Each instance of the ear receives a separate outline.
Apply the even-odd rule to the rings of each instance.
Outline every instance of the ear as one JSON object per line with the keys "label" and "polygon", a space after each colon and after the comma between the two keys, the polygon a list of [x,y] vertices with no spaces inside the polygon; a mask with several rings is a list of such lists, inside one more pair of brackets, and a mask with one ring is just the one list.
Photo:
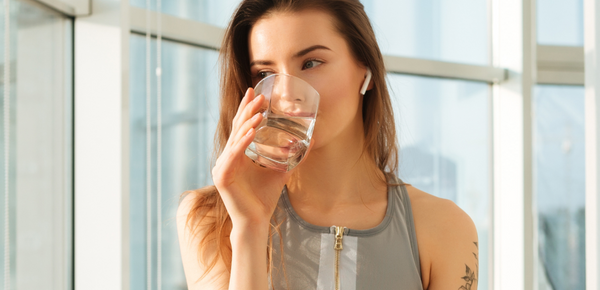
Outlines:
{"label": "ear", "polygon": [[372,89],[373,85],[371,81],[372,75],[371,69],[367,67],[365,78],[364,82],[361,88],[360,93],[363,95],[365,95],[366,91]]}

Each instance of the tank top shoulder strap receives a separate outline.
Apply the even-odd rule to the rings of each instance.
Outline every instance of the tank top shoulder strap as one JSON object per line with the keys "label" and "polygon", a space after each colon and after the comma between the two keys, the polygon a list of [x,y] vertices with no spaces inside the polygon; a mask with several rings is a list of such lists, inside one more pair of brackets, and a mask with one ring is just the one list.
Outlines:
{"label": "tank top shoulder strap", "polygon": [[398,219],[406,225],[411,245],[412,255],[420,275],[420,260],[415,227],[411,203],[405,183],[393,174],[388,174],[388,187],[393,191],[391,197],[395,199],[394,202],[395,210],[394,218]]}

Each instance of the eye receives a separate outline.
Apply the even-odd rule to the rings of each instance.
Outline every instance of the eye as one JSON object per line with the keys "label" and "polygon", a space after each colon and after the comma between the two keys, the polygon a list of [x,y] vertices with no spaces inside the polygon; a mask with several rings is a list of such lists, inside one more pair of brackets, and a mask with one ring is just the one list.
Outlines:
{"label": "eye", "polygon": [[262,79],[266,77],[267,77],[273,73],[271,72],[265,71],[261,71],[257,73],[256,77],[260,79]]}
{"label": "eye", "polygon": [[324,62],[314,59],[310,60],[308,60],[308,61],[304,63],[303,69],[308,69],[313,68],[323,63]]}

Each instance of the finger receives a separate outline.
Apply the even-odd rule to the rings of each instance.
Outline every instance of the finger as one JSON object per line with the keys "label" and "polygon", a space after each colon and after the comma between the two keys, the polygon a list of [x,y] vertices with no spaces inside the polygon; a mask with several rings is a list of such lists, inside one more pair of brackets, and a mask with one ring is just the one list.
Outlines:
{"label": "finger", "polygon": [[[236,136],[239,132],[244,123],[249,119],[257,112],[258,112],[265,98],[261,94],[253,99],[253,101],[246,105],[242,111],[237,114],[238,115],[238,119],[236,120],[236,124],[234,124],[236,131],[232,136]],[[247,131],[245,131],[241,133],[243,134]]]}
{"label": "finger", "polygon": [[[248,88],[245,94],[240,103],[233,119],[232,118],[231,126],[231,130],[228,137],[235,136],[238,130],[238,129],[237,125],[240,113],[254,97],[254,92],[252,88]],[[226,146],[229,146],[231,142],[231,138],[228,138],[228,142],[227,140]]]}
{"label": "finger", "polygon": [[[241,151],[236,149],[240,143],[244,143],[249,145],[253,139],[250,139],[250,142],[243,142],[246,140],[246,136],[241,136],[241,140],[234,141],[236,138],[231,137],[227,145],[220,155],[217,159],[215,166],[213,169],[213,176],[215,172],[219,172],[222,180],[228,180],[235,175],[234,173],[240,158],[244,151],[247,146]],[[246,132],[247,134],[250,132]]]}
{"label": "finger", "polygon": [[240,139],[235,146],[232,151],[236,152],[236,154],[243,155],[245,150],[250,144],[253,140],[255,136],[256,132],[254,128],[251,127]]}
{"label": "finger", "polygon": [[248,88],[240,104],[232,122],[232,126],[233,130],[237,129],[236,124],[238,123],[239,119],[240,112],[243,112],[245,107],[255,98],[254,95],[254,89],[250,87],[251,88]]}
{"label": "finger", "polygon": [[250,128],[241,138],[235,145],[231,147],[227,154],[226,158],[224,158],[221,164],[221,168],[226,169],[230,168],[234,169],[240,159],[244,157],[244,153],[246,149],[251,143],[255,136],[255,132],[254,128]]}
{"label": "finger", "polygon": [[244,107],[254,99],[254,92],[253,88],[249,87],[245,93],[244,96],[241,101],[236,112],[238,112],[242,111]]}
{"label": "finger", "polygon": [[256,113],[256,114],[246,121],[241,127],[234,139],[234,144],[236,144],[242,139],[243,135],[247,133],[250,129],[250,128],[254,128],[256,131],[256,127],[260,124],[263,119],[263,117],[261,113]]}
{"label": "finger", "polygon": [[[225,156],[231,156],[224,153],[231,151],[233,147],[235,147],[238,143],[244,139],[244,135],[252,128],[253,129],[257,127],[260,123],[262,121],[263,117],[261,113],[256,113],[253,117],[247,120],[238,131],[235,136],[231,135],[229,139],[223,154]],[[218,164],[222,158],[220,158],[217,161]]]}

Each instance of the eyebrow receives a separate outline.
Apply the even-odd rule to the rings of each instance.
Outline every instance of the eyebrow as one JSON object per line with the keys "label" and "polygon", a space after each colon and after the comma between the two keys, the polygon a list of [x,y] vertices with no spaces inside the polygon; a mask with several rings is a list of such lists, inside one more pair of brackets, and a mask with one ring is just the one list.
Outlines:
{"label": "eyebrow", "polygon": [[[321,45],[314,45],[300,51],[293,55],[293,58],[298,58],[303,56],[313,51],[320,49],[327,50],[331,51],[331,49],[325,46]],[[251,67],[258,64],[263,65],[272,65],[273,63],[272,61],[264,60],[255,60],[257,61],[253,61],[250,63],[250,67]]]}

